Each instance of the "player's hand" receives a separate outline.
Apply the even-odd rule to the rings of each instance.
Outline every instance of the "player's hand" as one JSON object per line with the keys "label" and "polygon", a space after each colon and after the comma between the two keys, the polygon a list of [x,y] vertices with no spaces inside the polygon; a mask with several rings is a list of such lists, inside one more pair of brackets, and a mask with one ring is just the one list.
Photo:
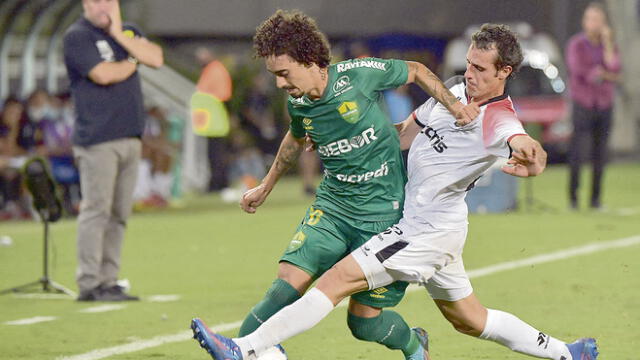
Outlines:
{"label": "player's hand", "polygon": [[546,165],[546,152],[539,153],[540,150],[533,148],[529,149],[525,149],[521,152],[513,152],[511,157],[505,166],[503,166],[501,170],[505,173],[513,176],[524,177],[536,176],[543,172]]}
{"label": "player's hand", "polygon": [[307,152],[312,152],[316,150],[317,146],[317,145],[308,134],[305,137],[305,141],[304,150]]}
{"label": "player's hand", "polygon": [[257,209],[266,199],[270,191],[268,191],[265,184],[261,184],[249,190],[244,193],[240,201],[240,207],[246,212],[250,214],[255,213]]}
{"label": "player's hand", "polygon": [[115,37],[121,33],[122,33],[122,21],[119,3],[118,1],[115,1],[113,6],[109,14],[110,21],[109,30],[108,28],[109,34],[113,37]]}
{"label": "player's hand", "polygon": [[477,103],[472,102],[464,106],[460,103],[459,109],[455,113],[456,120],[455,125],[459,127],[465,126],[473,121],[480,113],[480,109]]}

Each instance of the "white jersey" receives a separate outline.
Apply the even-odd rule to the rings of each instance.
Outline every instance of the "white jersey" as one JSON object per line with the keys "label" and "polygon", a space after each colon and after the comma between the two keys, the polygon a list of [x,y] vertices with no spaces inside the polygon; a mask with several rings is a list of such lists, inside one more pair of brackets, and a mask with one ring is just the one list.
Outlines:
{"label": "white jersey", "polygon": [[[526,134],[514,110],[510,97],[503,95],[481,104],[479,116],[471,123],[462,127],[455,126],[455,118],[443,105],[431,99],[414,111],[414,119],[424,127],[414,140],[411,146],[408,159],[408,182],[405,188],[406,192],[403,217],[399,225],[408,225],[417,230],[428,228],[440,230],[466,228],[468,211],[464,198],[475,183],[496,161],[500,157],[508,158],[511,152],[508,142],[512,136]],[[449,89],[464,105],[468,103],[464,83],[460,82]]]}

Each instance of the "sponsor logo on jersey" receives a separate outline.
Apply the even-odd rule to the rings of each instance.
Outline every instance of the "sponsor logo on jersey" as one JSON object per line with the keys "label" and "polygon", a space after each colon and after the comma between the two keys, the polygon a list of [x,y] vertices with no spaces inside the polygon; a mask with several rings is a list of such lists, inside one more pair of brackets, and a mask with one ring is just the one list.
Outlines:
{"label": "sponsor logo on jersey", "polygon": [[437,153],[442,153],[444,150],[448,148],[446,144],[444,142],[444,138],[443,136],[439,136],[436,130],[429,126],[427,126],[423,131],[423,132],[430,140],[431,145]]}
{"label": "sponsor logo on jersey", "polygon": [[362,132],[362,133],[349,139],[341,139],[325,145],[318,146],[317,150],[319,154],[326,157],[333,156],[337,156],[352,151],[353,149],[357,149],[367,145],[378,139],[375,133],[374,127],[370,127]]}
{"label": "sponsor logo on jersey", "polygon": [[98,40],[95,44],[97,48],[102,59],[107,62],[114,62],[115,58],[113,49],[109,45],[108,41],[104,40]]}
{"label": "sponsor logo on jersey", "polygon": [[378,288],[371,290],[370,295],[371,297],[383,299],[385,298],[384,293],[388,292],[388,288],[387,290],[385,287],[382,287]]}
{"label": "sponsor logo on jersey", "polygon": [[339,112],[343,119],[349,123],[353,124],[359,121],[359,113],[358,106],[356,102],[347,101],[342,103],[337,108]]}
{"label": "sponsor logo on jersey", "polygon": [[336,175],[336,179],[343,182],[352,183],[359,183],[366,182],[372,179],[388,175],[389,169],[387,162],[384,162],[379,169],[361,174],[353,174],[349,175],[341,174]]}
{"label": "sponsor logo on jersey", "polygon": [[312,119],[308,118],[304,118],[302,122],[303,122],[304,129],[308,131],[314,129],[312,125],[311,127]]}
{"label": "sponsor logo on jersey", "polygon": [[333,90],[334,92],[338,92],[340,91],[349,85],[350,85],[350,78],[346,75],[339,77],[334,83],[333,86]]}
{"label": "sponsor logo on jersey", "polygon": [[383,71],[386,71],[386,64],[378,61],[372,60],[355,60],[351,62],[337,64],[337,70],[339,73],[348,70],[361,67],[366,67],[375,69]]}
{"label": "sponsor logo on jersey", "polygon": [[350,79],[347,75],[343,75],[334,82],[333,87],[334,94],[333,96],[334,98],[339,96],[353,89],[353,87],[350,83]]}
{"label": "sponsor logo on jersey", "polygon": [[306,238],[306,236],[302,231],[298,231],[294,236],[289,245],[286,252],[289,253],[294,251],[298,249],[303,245]]}

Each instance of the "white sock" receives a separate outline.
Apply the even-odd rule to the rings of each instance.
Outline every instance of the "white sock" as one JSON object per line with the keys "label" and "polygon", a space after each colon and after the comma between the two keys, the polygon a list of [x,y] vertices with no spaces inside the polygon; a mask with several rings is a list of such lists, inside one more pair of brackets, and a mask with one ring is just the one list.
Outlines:
{"label": "white sock", "polygon": [[515,316],[511,314],[497,310],[488,309],[487,320],[484,331],[480,336],[480,338],[494,341],[507,347],[514,351],[541,358],[556,360],[573,360],[565,343],[541,332],[535,329]]}
{"label": "white sock", "polygon": [[241,338],[235,338],[233,339],[240,348],[244,359],[251,359],[253,354],[259,354],[267,349],[280,343],[285,340],[303,332],[313,327],[329,314],[333,310],[334,306],[332,302],[326,295],[316,288],[312,288],[303,296],[295,302],[285,307],[271,317],[252,333]]}

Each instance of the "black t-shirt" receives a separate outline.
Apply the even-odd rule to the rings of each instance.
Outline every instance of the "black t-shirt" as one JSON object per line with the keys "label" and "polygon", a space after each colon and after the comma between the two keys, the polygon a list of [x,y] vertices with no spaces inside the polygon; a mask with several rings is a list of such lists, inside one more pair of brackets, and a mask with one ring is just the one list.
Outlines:
{"label": "black t-shirt", "polygon": [[[89,72],[97,65],[103,61],[114,62],[125,60],[129,56],[126,50],[103,30],[94,26],[83,17],[69,27],[64,36],[64,59],[70,81],[71,91],[76,109],[76,119],[73,136],[73,144],[83,146],[87,146],[121,138],[132,137],[140,137],[144,129],[143,102],[139,75],[137,71],[127,79],[121,82],[104,86],[94,83],[88,76]],[[133,25],[124,25],[122,29],[131,31],[137,36],[143,36]]]}

